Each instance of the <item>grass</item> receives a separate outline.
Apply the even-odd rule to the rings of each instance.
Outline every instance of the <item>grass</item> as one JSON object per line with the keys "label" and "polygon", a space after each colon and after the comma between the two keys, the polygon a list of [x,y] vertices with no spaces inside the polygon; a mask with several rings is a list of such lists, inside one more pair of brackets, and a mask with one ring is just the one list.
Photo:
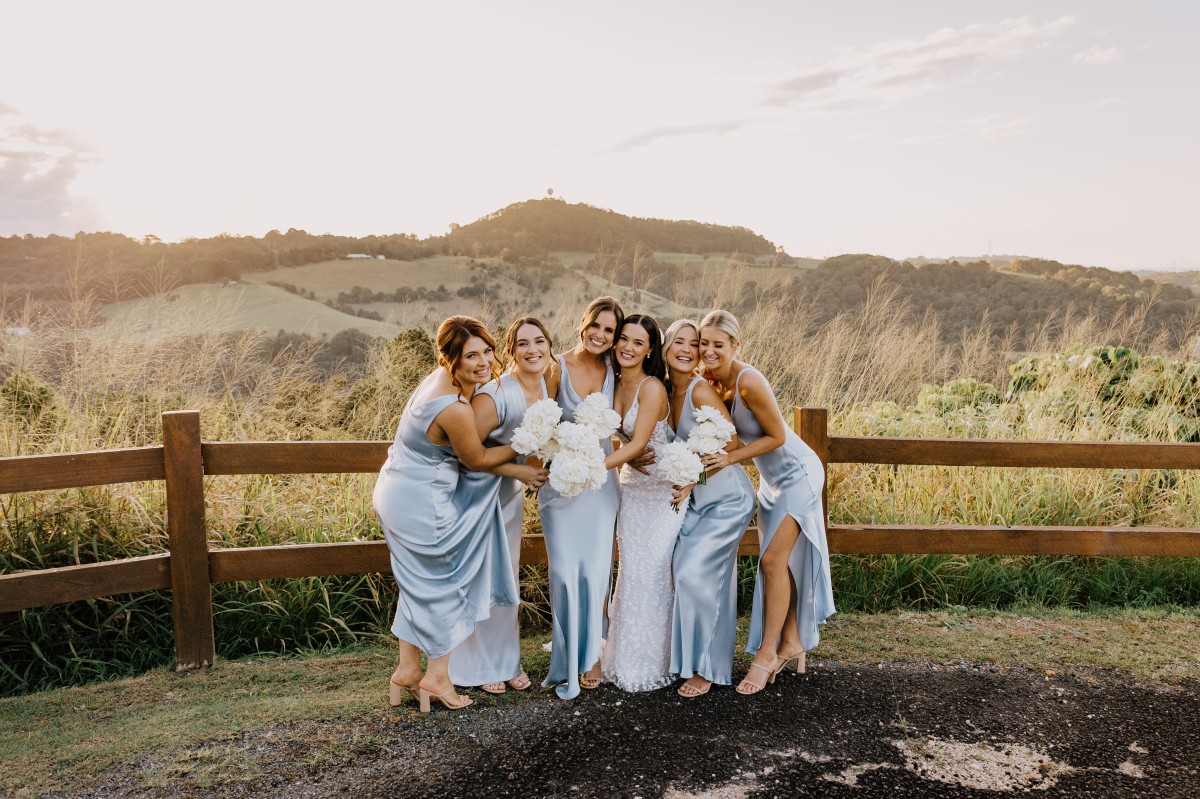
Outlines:
{"label": "grass", "polygon": [[[21,796],[59,790],[86,790],[113,768],[126,767],[146,786],[164,785],[177,776],[189,776],[202,786],[253,779],[259,772],[258,754],[236,743],[247,734],[319,720],[337,719],[366,728],[382,721],[403,725],[415,720],[415,708],[387,709],[383,692],[395,658],[392,646],[367,646],[336,653],[221,661],[212,669],[181,675],[161,668],[133,678],[0,700],[0,761],[7,765],[0,777],[0,793]],[[961,608],[928,613],[838,614],[823,629],[822,642],[809,662],[819,669],[822,663],[984,663],[1060,674],[1095,669],[1115,669],[1140,679],[1171,682],[1200,675],[1200,609],[1179,609],[1074,611],[1036,608],[1002,612]],[[548,636],[536,635],[523,639],[523,662],[535,680],[547,670],[548,656],[541,647]],[[523,695],[510,692],[500,702],[558,702],[551,693],[535,689]]]}

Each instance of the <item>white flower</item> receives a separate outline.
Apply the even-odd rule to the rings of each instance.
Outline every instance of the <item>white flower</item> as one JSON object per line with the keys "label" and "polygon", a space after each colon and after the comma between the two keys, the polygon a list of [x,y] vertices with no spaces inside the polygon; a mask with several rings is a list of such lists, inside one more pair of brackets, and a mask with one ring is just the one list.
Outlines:
{"label": "white flower", "polygon": [[558,449],[552,442],[563,409],[553,400],[544,399],[536,402],[527,409],[520,425],[514,432],[511,445],[520,455],[535,455],[545,462],[551,460]]}
{"label": "white flower", "polygon": [[702,455],[720,453],[736,433],[736,429],[717,408],[703,406],[694,409],[693,415],[697,423],[689,434],[687,444],[692,451]]}
{"label": "white flower", "polygon": [[607,479],[607,472],[604,467],[604,453],[597,442],[593,440],[589,448],[577,449],[563,449],[554,459],[551,465],[549,483],[563,497],[574,497],[588,489],[595,490],[603,486]]}
{"label": "white flower", "polygon": [[699,457],[689,446],[688,442],[680,441],[674,441],[656,449],[655,454],[656,458],[655,467],[662,478],[673,485],[683,486],[696,482],[703,471],[703,466]]}
{"label": "white flower", "polygon": [[561,452],[570,450],[577,451],[598,445],[598,440],[591,428],[577,423],[567,422],[560,422],[556,428],[553,439]]}
{"label": "white flower", "polygon": [[513,433],[511,445],[518,454],[526,456],[537,453],[540,447],[540,443],[536,435],[523,427],[519,427]]}
{"label": "white flower", "polygon": [[604,439],[609,438],[614,434],[620,425],[621,421],[620,415],[612,409],[608,398],[602,392],[593,392],[578,404],[575,410],[575,423],[586,426],[592,429],[596,438]]}

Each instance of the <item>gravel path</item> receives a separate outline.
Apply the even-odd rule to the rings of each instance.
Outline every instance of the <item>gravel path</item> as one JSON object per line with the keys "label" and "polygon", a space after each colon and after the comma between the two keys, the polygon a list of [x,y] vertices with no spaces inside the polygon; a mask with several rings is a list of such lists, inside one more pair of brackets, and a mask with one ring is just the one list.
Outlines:
{"label": "gravel path", "polygon": [[[606,685],[569,704],[547,695],[529,699],[477,698],[477,706],[461,713],[396,711],[282,727],[208,745],[181,758],[178,752],[147,759],[114,773],[89,797],[388,797],[620,797],[722,799],[769,797],[989,797],[1033,790],[1047,797],[1192,797],[1200,795],[1200,683],[1136,683],[1123,673],[1077,670],[1068,675],[974,666],[852,666],[823,662],[802,676],[785,675],[763,694],[747,700],[725,687],[697,700],[682,700],[669,690],[631,696]],[[206,760],[220,765],[206,772]]]}

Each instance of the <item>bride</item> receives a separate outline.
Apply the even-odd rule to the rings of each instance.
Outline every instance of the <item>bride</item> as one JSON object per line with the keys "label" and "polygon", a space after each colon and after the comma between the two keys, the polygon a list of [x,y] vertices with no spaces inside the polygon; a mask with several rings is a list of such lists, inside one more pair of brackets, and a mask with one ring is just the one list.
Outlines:
{"label": "bride", "polygon": [[626,462],[620,473],[621,501],[616,529],[620,556],[618,579],[609,610],[609,630],[601,661],[603,678],[626,691],[655,690],[672,682],[670,672],[671,615],[673,598],[672,558],[683,515],[672,507],[676,490],[651,469],[649,474],[631,467],[627,462],[648,447],[661,447],[670,441],[668,397],[662,380],[665,376],[661,332],[652,317],[636,313],[625,320],[614,350],[620,375],[613,406],[623,418],[618,434],[624,444],[617,452]]}

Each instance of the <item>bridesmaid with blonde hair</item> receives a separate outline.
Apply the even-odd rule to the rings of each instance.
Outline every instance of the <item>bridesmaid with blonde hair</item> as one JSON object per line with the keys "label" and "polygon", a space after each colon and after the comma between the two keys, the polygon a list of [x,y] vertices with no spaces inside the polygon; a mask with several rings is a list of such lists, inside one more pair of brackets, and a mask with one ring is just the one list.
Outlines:
{"label": "bridesmaid with blonde hair", "polygon": [[[686,680],[676,692],[688,700],[707,694],[713,684],[729,685],[732,681],[737,615],[736,567],[738,547],[754,512],[754,490],[742,466],[735,465],[724,468],[712,467],[704,484],[682,487],[675,499],[687,503],[673,562],[675,596],[672,613],[671,672]],[[676,439],[685,441],[696,422],[694,412],[702,406],[719,410],[728,420],[728,412],[715,389],[695,373],[699,358],[699,324],[687,319],[673,322],[664,337],[664,354],[668,371],[669,421]],[[736,438],[725,449],[737,448]]]}
{"label": "bridesmaid with blonde hair", "polygon": [[759,502],[760,557],[746,651],[755,656],[749,671],[736,690],[743,695],[757,694],[793,661],[799,673],[804,671],[805,652],[819,644],[819,625],[836,612],[831,584],[830,565],[822,502],[824,468],[819,458],[785,422],[769,383],[758,370],[736,358],[741,346],[740,324],[728,311],[716,310],[706,315],[700,324],[700,354],[702,367],[728,407],[743,447],[703,458],[707,466],[724,467],[752,459],[760,475]]}

